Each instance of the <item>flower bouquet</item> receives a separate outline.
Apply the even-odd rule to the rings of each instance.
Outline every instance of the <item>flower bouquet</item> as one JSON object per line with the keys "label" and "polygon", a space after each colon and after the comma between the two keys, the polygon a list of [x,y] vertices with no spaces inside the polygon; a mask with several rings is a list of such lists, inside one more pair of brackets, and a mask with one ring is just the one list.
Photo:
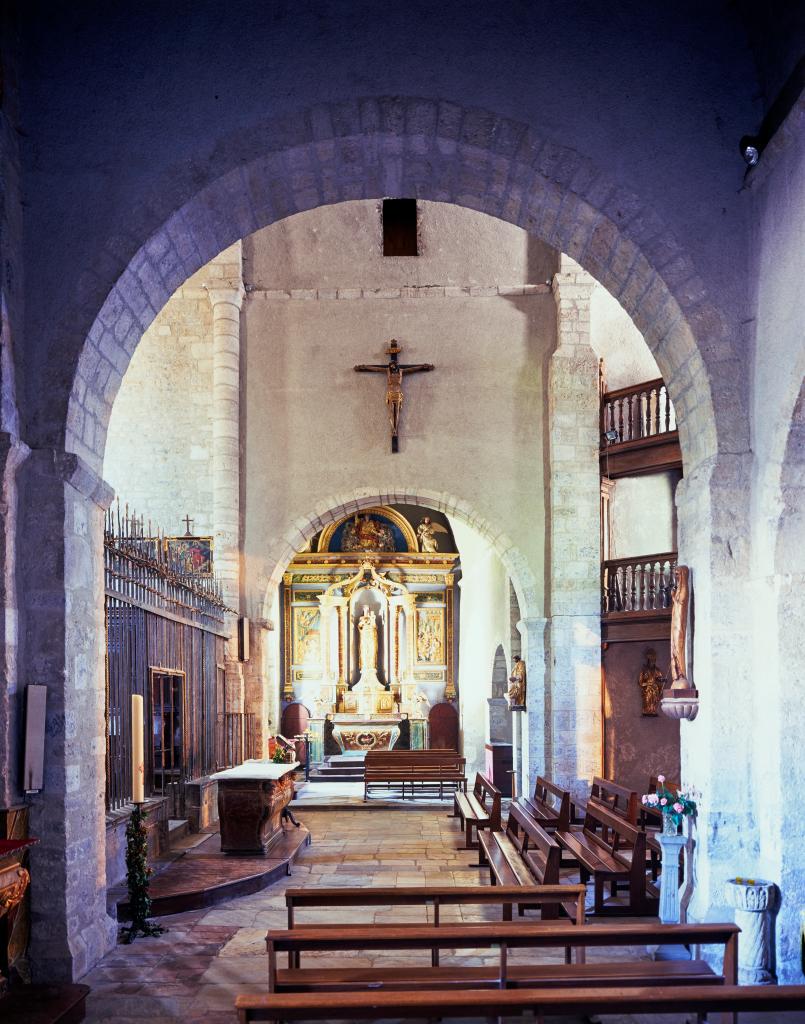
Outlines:
{"label": "flower bouquet", "polygon": [[682,822],[683,817],[695,815],[697,808],[695,800],[680,791],[674,792],[665,786],[666,779],[664,775],[657,775],[658,785],[655,792],[643,795],[641,799],[644,806],[662,813],[663,825],[663,832],[667,834],[676,834],[678,829]]}

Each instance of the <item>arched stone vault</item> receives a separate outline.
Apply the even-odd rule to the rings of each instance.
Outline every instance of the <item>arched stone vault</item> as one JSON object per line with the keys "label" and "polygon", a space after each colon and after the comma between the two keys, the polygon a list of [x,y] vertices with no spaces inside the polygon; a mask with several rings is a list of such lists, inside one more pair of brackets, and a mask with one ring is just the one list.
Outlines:
{"label": "arched stone vault", "polygon": [[[676,406],[686,467],[692,468],[713,457],[719,449],[747,450],[746,418],[734,415],[734,402],[744,389],[730,352],[724,319],[709,302],[691,259],[650,207],[579,154],[545,137],[530,126],[445,101],[416,98],[371,98],[317,107],[258,133],[265,149],[190,196],[174,197],[173,211],[139,210],[127,227],[129,239],[145,239],[136,250],[115,238],[97,261],[105,274],[85,273],[76,296],[77,309],[66,311],[52,345],[55,364],[71,361],[61,379],[69,382],[69,393],[50,397],[40,419],[53,443],[77,454],[100,473],[111,407],[128,363],[145,329],[180,284],[232,242],[282,218],[323,205],[351,199],[403,195],[458,204],[507,220],[574,258],[610,291],[631,315],[655,355]],[[233,164],[243,150],[232,138]],[[714,397],[710,380],[720,384]]]}
{"label": "arched stone vault", "polygon": [[407,487],[398,487],[372,490],[365,488],[329,497],[317,502],[310,516],[297,519],[282,538],[271,547],[266,557],[264,578],[266,585],[263,602],[263,617],[270,618],[274,591],[295,554],[324,527],[344,517],[374,506],[388,504],[407,504],[420,505],[461,519],[487,540],[500,559],[511,579],[521,608],[527,609],[523,615],[534,616],[541,614],[542,598],[541,590],[527,560],[508,537],[478,514],[466,501],[454,495]]}

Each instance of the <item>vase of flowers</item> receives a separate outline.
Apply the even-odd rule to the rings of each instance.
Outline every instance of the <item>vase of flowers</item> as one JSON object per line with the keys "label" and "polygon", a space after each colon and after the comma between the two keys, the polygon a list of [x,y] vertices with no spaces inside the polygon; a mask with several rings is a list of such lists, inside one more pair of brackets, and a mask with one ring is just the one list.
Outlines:
{"label": "vase of flowers", "polygon": [[670,835],[676,835],[684,817],[695,815],[697,807],[696,802],[689,796],[679,791],[675,793],[665,785],[666,780],[664,775],[658,775],[658,785],[655,792],[643,795],[641,799],[644,806],[662,813],[663,834]]}

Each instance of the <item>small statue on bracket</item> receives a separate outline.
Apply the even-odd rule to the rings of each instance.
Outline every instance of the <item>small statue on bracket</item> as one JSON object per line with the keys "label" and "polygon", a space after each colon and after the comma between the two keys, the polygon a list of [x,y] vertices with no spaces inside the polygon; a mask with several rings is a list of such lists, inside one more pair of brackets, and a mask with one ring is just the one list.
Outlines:
{"label": "small statue on bracket", "polygon": [[524,708],[526,704],[526,667],[524,662],[519,655],[513,655],[513,663],[512,672],[509,678],[509,685],[506,696],[509,702],[509,706],[510,710]]}
{"label": "small statue on bracket", "polygon": [[666,679],[656,665],[657,655],[655,649],[647,649],[645,653],[646,662],[641,671],[638,680],[642,698],[642,716],[657,716],[660,702]]}

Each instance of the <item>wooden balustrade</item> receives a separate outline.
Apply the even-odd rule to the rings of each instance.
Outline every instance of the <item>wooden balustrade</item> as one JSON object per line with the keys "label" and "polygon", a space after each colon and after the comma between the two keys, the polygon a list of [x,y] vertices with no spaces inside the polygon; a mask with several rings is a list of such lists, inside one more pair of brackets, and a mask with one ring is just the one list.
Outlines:
{"label": "wooden balustrade", "polygon": [[[602,396],[601,409],[601,432],[603,445],[616,445],[669,433],[677,429],[674,408],[662,377],[647,382],[607,392]],[[605,436],[613,431],[618,435],[611,442]]]}
{"label": "wooden balustrade", "polygon": [[615,614],[655,612],[670,609],[673,572],[677,559],[676,551],[633,558],[610,560],[602,563],[602,614],[606,616]]}

